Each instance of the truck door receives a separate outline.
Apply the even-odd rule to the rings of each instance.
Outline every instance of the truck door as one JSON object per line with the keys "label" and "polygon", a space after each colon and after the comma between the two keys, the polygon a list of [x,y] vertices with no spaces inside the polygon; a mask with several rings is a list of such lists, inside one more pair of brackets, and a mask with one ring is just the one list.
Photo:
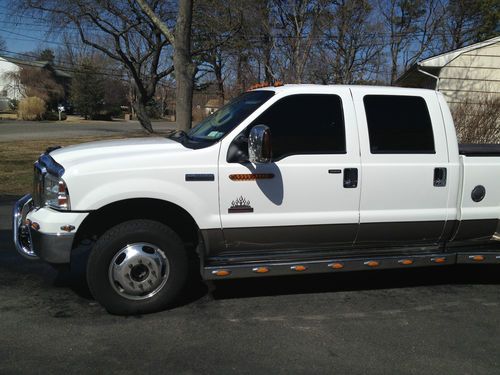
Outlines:
{"label": "truck door", "polygon": [[360,209],[360,227],[355,246],[365,245],[381,247],[395,245],[419,246],[437,244],[441,238],[447,219],[447,209],[449,189],[448,176],[448,154],[446,138],[441,112],[434,92],[402,89],[397,91],[380,88],[352,88],[352,92],[358,117],[363,175]]}
{"label": "truck door", "polygon": [[[358,228],[360,191],[359,180],[360,160],[357,129],[353,104],[348,89],[340,89],[334,94],[319,93],[284,95],[278,93],[272,100],[272,104],[241,133],[226,137],[222,143],[219,165],[220,211],[222,228],[227,247],[233,251],[278,250],[352,247]],[[270,128],[273,157],[271,163],[255,164],[228,160],[228,151],[240,136],[246,137],[252,126],[263,124]]]}

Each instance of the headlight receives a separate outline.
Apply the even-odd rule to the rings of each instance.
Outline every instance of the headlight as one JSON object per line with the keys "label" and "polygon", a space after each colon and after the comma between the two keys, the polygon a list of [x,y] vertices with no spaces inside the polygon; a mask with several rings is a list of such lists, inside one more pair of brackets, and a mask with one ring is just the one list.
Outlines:
{"label": "headlight", "polygon": [[60,178],[54,176],[49,173],[44,175],[44,181],[43,185],[44,187],[42,200],[44,204],[53,208],[63,210],[70,210],[70,202],[69,193],[65,182]]}

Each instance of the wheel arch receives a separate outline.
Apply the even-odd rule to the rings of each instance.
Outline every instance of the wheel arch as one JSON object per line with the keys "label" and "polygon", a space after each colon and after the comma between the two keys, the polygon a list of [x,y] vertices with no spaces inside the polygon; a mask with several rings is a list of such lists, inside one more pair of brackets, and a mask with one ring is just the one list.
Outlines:
{"label": "wheel arch", "polygon": [[84,220],[77,230],[73,244],[73,248],[77,247],[82,241],[97,238],[114,226],[123,222],[136,219],[148,219],[160,222],[168,226],[177,233],[185,244],[196,248],[200,240],[199,227],[192,215],[183,208],[171,202],[159,199],[151,198],[131,198],[113,202],[91,212]]}

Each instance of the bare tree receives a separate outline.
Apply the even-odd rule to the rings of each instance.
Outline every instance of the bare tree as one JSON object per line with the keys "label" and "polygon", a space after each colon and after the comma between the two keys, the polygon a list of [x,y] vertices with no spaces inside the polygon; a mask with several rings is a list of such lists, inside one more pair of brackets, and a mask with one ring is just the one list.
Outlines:
{"label": "bare tree", "polygon": [[13,89],[19,93],[24,97],[37,97],[41,99],[52,109],[56,107],[59,101],[63,99],[65,95],[64,87],[58,82],[51,69],[48,68],[25,65],[20,67],[18,71],[14,71],[5,73],[10,84],[10,88]]}
{"label": "bare tree", "polygon": [[500,2],[497,0],[448,0],[446,11],[445,33],[443,38],[445,46],[450,49],[455,49],[496,36],[500,30]]}
{"label": "bare tree", "polygon": [[136,0],[136,2],[153,23],[174,47],[173,59],[176,79],[176,120],[178,129],[183,130],[187,130],[191,128],[192,120],[192,105],[193,83],[194,76],[196,72],[196,65],[192,62],[191,47],[191,31],[193,8],[193,0],[179,0],[176,26],[173,33],[162,17],[155,12],[155,7],[150,5],[144,0]]}
{"label": "bare tree", "polygon": [[309,58],[314,43],[318,41],[318,36],[319,32],[318,27],[321,14],[326,9],[327,1],[323,0],[275,0],[274,5],[272,9],[277,20],[277,27],[278,31],[276,36],[280,41],[278,47],[282,56],[280,65],[281,75],[287,82],[294,83],[302,83]]}
{"label": "bare tree", "polygon": [[413,64],[427,52],[432,51],[433,45],[437,40],[436,36],[441,29],[443,20],[444,10],[440,0],[418,0],[412,1],[390,0],[379,0],[379,10],[383,19],[388,38],[388,46],[390,58],[390,77],[391,83],[395,82],[402,69],[406,69]]}
{"label": "bare tree", "polygon": [[325,84],[330,83],[344,84],[369,81],[377,74],[383,47],[383,41],[380,35],[380,26],[377,21],[373,19],[373,7],[369,0],[340,0],[335,4],[331,5],[321,18],[322,41],[316,45],[311,69],[311,76],[314,81],[318,81]]}
{"label": "bare tree", "polygon": [[195,58],[201,78],[208,74],[215,78],[216,93],[219,100],[219,104],[223,105],[225,98],[225,93],[224,82],[226,78],[225,71],[234,47],[238,42],[238,38],[236,34],[239,30],[241,24],[238,15],[240,11],[238,0],[230,0],[226,2],[221,2],[217,0],[199,0],[194,11],[193,30],[193,43],[198,53]]}
{"label": "bare tree", "polygon": [[[130,0],[116,2],[112,1],[88,0],[23,0],[22,7],[29,13],[35,13],[39,17],[43,18],[55,28],[63,29],[68,25],[75,27],[83,43],[92,47],[119,62],[125,67],[134,85],[135,96],[134,107],[140,122],[144,129],[149,132],[153,131],[147,111],[147,106],[154,96],[158,83],[165,77],[173,72],[174,68],[168,62],[166,55],[170,40],[164,37],[158,27],[148,19],[135,2]],[[154,1],[151,8],[166,20],[172,11],[163,1]]]}

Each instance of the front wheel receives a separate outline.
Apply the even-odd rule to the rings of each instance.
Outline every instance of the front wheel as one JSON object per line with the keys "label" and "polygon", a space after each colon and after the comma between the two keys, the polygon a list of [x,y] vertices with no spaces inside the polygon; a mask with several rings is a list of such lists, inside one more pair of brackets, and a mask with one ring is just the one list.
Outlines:
{"label": "front wheel", "polygon": [[111,313],[124,315],[155,312],[170,307],[175,300],[186,282],[188,270],[188,258],[183,243],[177,234],[168,227],[158,222],[147,220],[135,220],[122,223],[112,228],[102,235],[94,245],[89,258],[87,268],[87,281],[91,292],[95,299]]}

